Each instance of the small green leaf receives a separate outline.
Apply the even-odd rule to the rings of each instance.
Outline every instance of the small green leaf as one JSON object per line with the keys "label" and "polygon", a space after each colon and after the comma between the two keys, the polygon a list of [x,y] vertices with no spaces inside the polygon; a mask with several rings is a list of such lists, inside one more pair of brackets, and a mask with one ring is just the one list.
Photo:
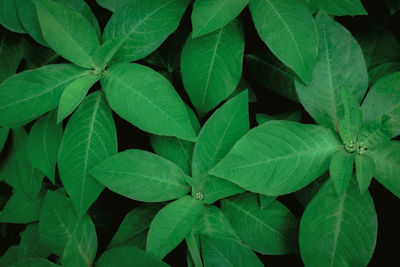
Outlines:
{"label": "small green leaf", "polygon": [[307,84],[311,82],[312,73],[318,54],[318,37],[312,15],[298,0],[250,0],[249,7],[253,21],[259,35],[273,53],[285,64],[289,67]]}
{"label": "small green leaf", "polygon": [[390,140],[392,135],[392,120],[388,116],[384,115],[377,119],[377,120],[366,123],[361,130],[359,134],[358,139],[356,146],[359,154],[363,154],[367,153],[367,150],[373,150],[378,146],[386,141]]}
{"label": "small green leaf", "polygon": [[101,78],[88,72],[86,75],[79,78],[70,83],[65,89],[62,94],[59,103],[58,111],[57,116],[57,124],[63,120],[72,113],[85,97],[87,93],[94,83],[98,81]]}
{"label": "small green leaf", "polygon": [[109,63],[109,62],[118,50],[123,42],[125,37],[124,36],[121,36],[117,37],[107,41],[98,48],[96,50],[93,55],[93,59],[96,65],[99,69],[104,70]]}
{"label": "small green leaf", "polygon": [[300,110],[293,110],[295,111],[291,111],[273,115],[263,114],[260,113],[256,114],[256,120],[258,124],[261,124],[271,120],[285,120],[289,121],[300,122],[301,120],[302,114]]}
{"label": "small green leaf", "polygon": [[183,197],[171,203],[170,203],[159,211],[154,218],[151,224],[147,239],[146,250],[151,254],[160,258],[164,257],[184,240],[198,220],[203,210],[203,205],[200,201],[196,200],[190,196],[183,196]]}
{"label": "small green leaf", "polygon": [[358,183],[360,190],[361,194],[367,192],[368,188],[375,173],[375,166],[373,161],[367,156],[356,155],[355,160],[356,171],[356,175]]}
{"label": "small green leaf", "polygon": [[194,4],[191,18],[193,30],[193,37],[195,38],[208,33],[212,32],[221,28],[230,22],[237,17],[246,6],[250,0],[196,0]]}
{"label": "small green leaf", "polygon": [[115,248],[108,250],[102,254],[96,263],[96,267],[126,267],[130,266],[141,267],[165,267],[170,266],[157,258],[142,250],[131,246],[127,246],[125,247],[121,247]]}
{"label": "small green leaf", "polygon": [[235,20],[221,29],[206,35],[196,38],[191,35],[188,38],[183,48],[181,56],[181,70],[184,87],[196,109],[203,115],[215,107],[222,101],[229,97],[234,91],[239,83],[242,72],[242,65],[244,50],[244,38],[241,26],[237,20]]}
{"label": "small green leaf", "polygon": [[9,223],[24,224],[33,222],[38,220],[41,207],[44,198],[37,198],[32,200],[26,197],[25,193],[19,191],[15,191],[15,192],[1,211],[0,214],[0,223]]}
{"label": "small green leaf", "polygon": [[129,198],[140,201],[151,202],[158,202],[170,200],[178,198],[188,193],[191,189],[186,182],[186,176],[180,168],[173,163],[153,153],[142,150],[131,149],[126,150],[108,158],[92,169],[90,173],[103,185],[107,187],[112,191]]}
{"label": "small green leaf", "polygon": [[294,122],[284,121],[270,121],[253,128],[236,143],[224,159],[211,170],[210,174],[223,178],[231,182],[235,183],[249,191],[274,196],[290,193],[300,189],[310,183],[328,169],[329,163],[331,156],[338,148],[339,144],[337,138],[331,130],[320,126],[312,125],[306,125]]}
{"label": "small green leaf", "polygon": [[36,7],[41,30],[43,34],[44,39],[50,47],[54,49],[57,53],[79,66],[89,68],[95,66],[92,55],[99,46],[99,42],[96,31],[87,19],[74,9],[62,3],[56,2],[52,0],[35,0]]}
{"label": "small green leaf", "polygon": [[297,240],[298,230],[297,221],[293,214],[282,204],[278,201],[273,202],[264,209],[260,208],[257,195],[250,193],[245,193],[226,199],[222,201],[222,211],[229,221],[242,241],[252,249],[264,255],[281,255],[297,252]]}
{"label": "small green leaf", "polygon": [[21,236],[21,240],[19,244],[18,259],[20,260],[32,258],[47,258],[51,253],[47,247],[41,242],[39,234],[39,228],[37,223],[33,224],[29,224],[25,229],[20,235]]}
{"label": "small green leaf", "polygon": [[369,193],[361,194],[354,181],[351,182],[348,189],[342,196],[338,196],[332,182],[328,180],[309,204],[304,211],[300,224],[300,235],[299,240],[301,257],[305,266],[367,266],[371,258],[375,248],[377,237],[377,216],[372,199]]}
{"label": "small green leaf", "polygon": [[330,175],[335,187],[337,194],[340,196],[345,192],[352,176],[354,163],[355,153],[350,153],[342,149],[333,154],[331,160],[329,170]]}
{"label": "small green leaf", "polygon": [[61,180],[69,195],[80,218],[83,216],[94,201],[98,198],[104,187],[95,180],[89,173],[92,168],[105,159],[117,152],[117,141],[116,130],[111,111],[102,92],[97,91],[87,96],[68,122],[62,140],[59,151],[58,160],[58,167]]}
{"label": "small green leaf", "polygon": [[188,113],[183,102],[169,81],[160,74],[148,67],[137,64],[119,64],[111,67],[107,70],[101,80],[101,84],[107,98],[108,102],[114,111],[120,116],[141,129],[148,132],[160,135],[175,136],[182,139],[190,141],[194,141],[196,136],[192,127]]}
{"label": "small green leaf", "polygon": [[26,32],[20,21],[18,16],[17,11],[15,0],[0,0],[0,24],[1,24],[6,28],[11,31],[19,33],[24,33]]}
{"label": "small green leaf", "polygon": [[62,125],[57,125],[56,120],[56,112],[52,112],[44,117],[36,121],[31,130],[29,134],[27,148],[27,152],[29,159],[33,166],[34,166],[41,171],[51,180],[54,185],[55,181],[55,169],[59,147],[63,133],[62,129]]}
{"label": "small green leaf", "polygon": [[326,11],[329,15],[330,14],[338,16],[345,16],[368,15],[360,0],[343,0],[333,2],[329,0],[311,0],[312,5],[317,9]]}
{"label": "small green leaf", "polygon": [[186,243],[188,249],[187,252],[187,259],[188,267],[203,267],[203,266],[200,249],[200,242],[198,236],[194,234],[192,230],[187,236],[185,239],[185,243]]}

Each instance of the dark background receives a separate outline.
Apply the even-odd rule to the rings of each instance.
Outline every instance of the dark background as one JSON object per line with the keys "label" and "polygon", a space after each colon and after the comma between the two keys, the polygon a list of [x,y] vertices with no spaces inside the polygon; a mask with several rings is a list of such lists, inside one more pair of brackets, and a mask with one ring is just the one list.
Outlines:
{"label": "dark background", "polygon": [[[370,189],[375,205],[378,217],[378,238],[375,252],[369,266],[400,266],[400,260],[398,256],[400,252],[398,243],[400,239],[400,216],[396,216],[400,209],[400,200],[373,179]],[[140,203],[120,196],[106,189],[92,207],[89,212],[96,225],[99,243],[98,256],[104,251],[126,213],[138,205]],[[369,14],[368,16],[346,17],[337,18],[345,27],[355,34],[370,26],[385,28],[391,30],[400,41],[400,11],[391,17],[383,1],[367,0],[363,2]],[[243,76],[250,85],[259,102],[250,104],[250,114],[253,127],[255,124],[255,113],[263,113],[274,114],[297,109],[303,110],[303,122],[308,123],[313,122],[300,105],[276,94],[256,82],[254,78],[246,70],[245,63]],[[118,135],[119,151],[132,148],[152,150],[148,140],[148,134],[125,121],[114,114]],[[246,8],[241,15],[245,30],[246,48],[245,54],[268,49],[259,38],[252,24],[248,8]],[[19,232],[24,229],[24,225],[4,224],[0,226],[0,255],[4,253],[8,246],[19,242]],[[303,266],[299,255],[271,256],[259,255],[266,266]],[[186,266],[186,248],[183,241],[182,244],[167,256],[164,260],[172,266]],[[303,211],[303,207],[292,194],[278,198],[287,205],[299,219]],[[92,0],[87,0],[98,19],[102,28],[111,16],[110,12],[100,7]],[[175,73],[174,85],[184,100],[189,103],[189,99],[179,79],[179,73]],[[188,9],[181,24],[190,27],[190,16],[191,8]],[[10,195],[11,190],[3,185],[0,188],[0,196]],[[200,122],[204,123],[212,112]],[[98,89],[98,85],[92,89]]]}

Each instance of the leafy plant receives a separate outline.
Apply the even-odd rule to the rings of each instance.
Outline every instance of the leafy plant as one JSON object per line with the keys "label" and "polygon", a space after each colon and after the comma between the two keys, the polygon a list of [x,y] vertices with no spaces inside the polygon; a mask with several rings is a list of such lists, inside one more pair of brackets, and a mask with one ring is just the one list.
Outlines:
{"label": "leafy plant", "polygon": [[[381,22],[363,31],[349,30],[357,19],[372,19],[360,1],[294,0],[99,0],[95,2],[76,0],[0,0],[0,75],[0,226],[6,243],[0,266],[160,266],[177,265],[183,261],[189,266],[263,266],[270,263],[265,255],[299,255],[304,266],[367,266],[373,256],[378,236],[378,218],[370,191],[374,191],[373,177],[396,196],[400,197],[400,131],[400,45],[395,32]],[[400,7],[393,1],[387,0],[383,17],[395,21]],[[265,99],[288,104],[272,108],[264,104]],[[181,261],[172,261],[168,257],[181,249]],[[125,207],[118,218],[114,218],[118,205]],[[292,206],[291,202],[303,204],[304,212]],[[138,139],[133,146],[125,140]]]}

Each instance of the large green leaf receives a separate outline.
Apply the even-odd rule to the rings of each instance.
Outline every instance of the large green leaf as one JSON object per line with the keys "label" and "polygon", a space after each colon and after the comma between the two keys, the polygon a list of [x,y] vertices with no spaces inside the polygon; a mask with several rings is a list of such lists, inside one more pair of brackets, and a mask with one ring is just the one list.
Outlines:
{"label": "large green leaf", "polygon": [[24,224],[33,222],[38,220],[41,207],[43,199],[39,197],[33,200],[26,197],[25,193],[20,191],[16,191],[1,211],[0,214],[0,223],[11,223]]}
{"label": "large green leaf", "polygon": [[311,81],[312,73],[316,60],[318,52],[318,38],[312,14],[297,0],[250,0],[249,5],[251,15],[258,33],[262,39],[273,53],[285,64],[289,67],[307,84]]}
{"label": "large green leaf", "polygon": [[135,200],[149,202],[158,202],[170,200],[178,198],[184,195],[190,191],[190,187],[186,182],[186,176],[182,170],[173,163],[155,154],[143,150],[131,149],[126,150],[108,158],[99,164],[94,168],[90,172],[100,183],[116,193]]}
{"label": "large green leaf", "polygon": [[367,13],[362,4],[360,0],[341,0],[337,1],[323,0],[304,0],[310,2],[310,4],[313,8],[326,11],[327,13],[338,16],[343,16],[348,15],[352,16],[359,15],[367,15]]}
{"label": "large green leaf", "polygon": [[87,72],[70,64],[56,64],[54,65],[48,65],[34,70],[21,72],[11,77],[4,82],[0,84],[0,126],[7,127],[15,127],[20,126],[53,109],[57,106],[61,95],[66,86],[75,79],[85,74]]}
{"label": "large green leaf", "polygon": [[183,197],[171,203],[170,203],[159,211],[154,218],[151,224],[147,239],[146,249],[149,253],[161,258],[165,256],[177,246],[187,236],[198,220],[203,210],[203,205],[200,201],[196,200],[190,196],[183,196]]}
{"label": "large green leaf", "polygon": [[194,4],[192,13],[191,18],[193,30],[193,38],[212,32],[221,28],[230,22],[239,15],[241,11],[245,8],[249,1],[250,0],[196,0]]}
{"label": "large green leaf", "polygon": [[18,17],[16,5],[15,0],[0,0],[0,22],[3,26],[11,31],[21,33],[25,33],[25,30],[20,21]]}
{"label": "large green leaf", "polygon": [[384,114],[389,116],[391,121],[392,127],[392,136],[394,137],[400,135],[400,72],[396,72],[382,78],[375,83],[369,91],[362,105],[362,109],[364,117],[364,121],[367,122],[373,121],[380,118]]}
{"label": "large green leaf", "polygon": [[283,204],[278,201],[274,201],[264,209],[260,207],[257,194],[245,193],[223,200],[221,208],[223,212],[243,242],[252,249],[262,254],[275,255],[282,255],[297,252],[297,240],[298,230],[297,221],[293,214]]}
{"label": "large green leaf", "polygon": [[344,114],[343,102],[341,96],[342,87],[347,89],[354,97],[359,104],[364,97],[368,84],[368,78],[367,71],[361,48],[347,29],[323,12],[321,12],[315,17],[319,35],[319,52],[316,64],[313,73],[311,83],[307,86],[295,81],[297,94],[301,103],[307,111],[320,125],[327,126],[338,131],[338,121]]}
{"label": "large green leaf", "polygon": [[22,38],[19,35],[11,33],[7,31],[0,29],[0,83],[7,79],[9,77],[15,74],[20,63],[24,55],[23,44]]}
{"label": "large green leaf", "polygon": [[329,170],[330,175],[335,187],[337,194],[340,196],[345,192],[352,176],[354,163],[355,153],[350,153],[343,149],[341,149],[333,154],[331,160]]}
{"label": "large green leaf", "polygon": [[387,141],[368,153],[368,156],[370,156],[374,162],[375,166],[375,172],[374,177],[389,190],[398,197],[400,198],[400,142],[398,141]]}
{"label": "large green leaf", "polygon": [[326,182],[319,192],[313,199],[306,208],[301,220],[299,242],[301,255],[303,262],[306,266],[367,266],[371,258],[374,251],[377,237],[377,217],[372,199],[369,193],[361,194],[355,182],[352,180],[348,189],[342,196],[338,196],[333,185],[330,181]]}
{"label": "large green leaf", "polygon": [[108,102],[114,111],[120,116],[141,129],[159,135],[175,136],[185,140],[194,141],[196,136],[192,127],[188,113],[183,102],[169,81],[160,74],[149,68],[138,64],[119,64],[111,67],[107,70],[101,80],[101,84],[107,98]]}
{"label": "large green leaf", "polygon": [[32,258],[47,258],[51,253],[48,248],[44,245],[40,239],[39,232],[39,228],[37,223],[33,224],[29,224],[25,229],[20,235],[21,236],[21,240],[19,244],[18,259],[20,260]]}
{"label": "large green leaf", "polygon": [[59,3],[52,0],[35,0],[36,7],[41,30],[43,34],[44,39],[50,47],[54,49],[57,53],[79,66],[88,68],[95,66],[92,56],[93,52],[99,47],[99,42],[96,31],[87,19],[74,9],[62,3]]}
{"label": "large green leaf", "polygon": [[29,134],[27,146],[27,152],[29,159],[33,166],[34,166],[45,174],[54,184],[55,182],[55,169],[59,147],[63,133],[61,124],[57,125],[56,120],[56,112],[51,112],[44,117],[36,121],[31,130]]}
{"label": "large green leaf", "polygon": [[206,113],[215,107],[233,93],[240,81],[242,70],[242,65],[244,50],[244,38],[241,27],[237,19],[217,31],[211,33],[197,38],[190,35],[187,40],[183,48],[181,56],[181,70],[184,87],[196,109],[202,114]]}
{"label": "large green leaf", "polygon": [[133,266],[138,267],[165,267],[170,266],[157,258],[142,250],[131,246],[126,246],[124,247],[115,248],[105,251],[100,257],[96,263],[96,267],[129,267]]}
{"label": "large green leaf", "polygon": [[236,185],[214,176],[208,174],[208,171],[218,163],[228,152],[232,147],[249,129],[248,100],[247,92],[246,90],[228,101],[211,116],[204,125],[199,134],[194,150],[192,164],[193,188],[194,193],[199,192],[203,193],[203,200],[207,205],[219,199],[238,193],[245,191]]}
{"label": "large green leaf", "polygon": [[224,159],[212,169],[210,173],[214,175],[235,183],[249,191],[260,193],[271,196],[276,196],[293,192],[298,190],[305,186],[314,180],[327,170],[331,156],[338,148],[339,144],[337,138],[331,130],[320,126],[312,125],[306,125],[294,122],[284,121],[270,121],[256,127],[251,130],[238,141]]}
{"label": "large green leaf", "polygon": [[104,187],[95,180],[89,173],[92,168],[109,156],[114,155],[117,151],[117,141],[116,130],[111,111],[102,92],[97,91],[87,96],[68,122],[62,140],[59,151],[58,160],[58,167],[61,180],[71,198],[71,199],[80,218],[98,197]]}
{"label": "large green leaf", "polygon": [[119,49],[114,56],[113,61],[120,62],[129,62],[140,59],[148,55],[161,45],[164,40],[173,32],[176,30],[186,8],[190,1],[186,0],[154,0],[150,1],[144,0],[133,0],[115,12],[108,22],[104,30],[103,39],[105,42],[120,36],[124,36]]}

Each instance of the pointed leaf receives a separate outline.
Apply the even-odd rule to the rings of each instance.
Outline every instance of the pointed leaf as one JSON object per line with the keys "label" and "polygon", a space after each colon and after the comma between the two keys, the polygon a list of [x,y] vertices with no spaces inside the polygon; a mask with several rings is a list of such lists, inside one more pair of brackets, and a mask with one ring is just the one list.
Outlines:
{"label": "pointed leaf", "polygon": [[85,71],[71,64],[57,64],[53,65],[49,65],[30,71],[25,71],[17,74],[11,77],[4,82],[0,84],[0,126],[7,127],[15,127],[20,126],[55,108],[58,104],[61,94],[66,86],[75,79],[85,74]]}
{"label": "pointed leaf", "polygon": [[318,124],[338,130],[338,120],[344,116],[344,107],[341,95],[342,88],[346,88],[354,97],[358,103],[361,103],[367,89],[368,83],[367,71],[361,48],[349,31],[340,24],[323,12],[319,12],[316,18],[316,22],[319,38],[319,52],[315,67],[313,71],[311,83],[307,86],[295,81],[297,94],[301,103]]}
{"label": "pointed leaf", "polygon": [[306,208],[301,220],[300,227],[300,235],[299,240],[301,256],[304,264],[308,266],[367,266],[371,258],[374,251],[377,237],[377,217],[372,199],[369,193],[361,194],[356,184],[353,180],[348,189],[342,196],[338,196],[334,189],[334,185],[328,180],[318,193]]}
{"label": "pointed leaf", "polygon": [[59,151],[58,160],[58,167],[61,180],[71,198],[79,217],[81,217],[98,197],[102,191],[104,187],[95,180],[88,172],[101,161],[117,152],[117,141],[116,130],[111,111],[102,92],[97,91],[87,96],[68,122],[62,140]]}
{"label": "pointed leaf", "polygon": [[358,152],[362,154],[368,150],[372,150],[381,144],[391,139],[392,135],[392,128],[393,130],[392,121],[389,117],[384,114],[379,118],[377,120],[365,123],[358,136],[358,139],[356,145]]}
{"label": "pointed leaf", "polygon": [[36,121],[31,130],[29,134],[27,148],[27,152],[29,159],[33,166],[34,166],[41,171],[51,180],[54,185],[55,182],[55,169],[59,147],[61,140],[63,132],[62,131],[62,125],[57,125],[56,120],[56,112],[52,112],[44,117]]}
{"label": "pointed leaf", "polygon": [[210,174],[220,177],[237,184],[247,190],[272,196],[276,196],[293,192],[305,186],[314,180],[328,169],[329,163],[331,156],[337,149],[339,144],[337,139],[333,132],[326,128],[314,125],[307,125],[286,121],[270,121],[256,127],[251,130],[238,141],[224,159],[211,170]]}
{"label": "pointed leaf", "polygon": [[196,200],[190,196],[183,196],[183,197],[171,203],[170,203],[159,211],[154,218],[151,224],[147,239],[146,250],[151,254],[159,258],[163,258],[184,240],[198,220],[202,212],[203,205],[200,201]]}
{"label": "pointed leaf", "polygon": [[219,30],[195,39],[191,34],[188,38],[183,48],[181,56],[181,70],[184,87],[196,109],[202,114],[206,113],[217,106],[220,102],[224,100],[234,92],[241,78],[244,49],[244,38],[241,26],[238,21],[235,20]]}
{"label": "pointed leaf", "polygon": [[33,222],[38,220],[41,207],[44,198],[39,198],[39,197],[34,200],[32,200],[26,197],[25,193],[18,191],[16,191],[8,201],[0,213],[0,223],[9,223],[24,224]]}
{"label": "pointed leaf", "polygon": [[355,154],[347,152],[343,148],[333,154],[331,160],[329,170],[330,175],[335,187],[337,194],[340,196],[345,192],[352,176],[354,161]]}
{"label": "pointed leaf", "polygon": [[33,224],[29,224],[21,234],[21,240],[19,245],[18,258],[20,260],[32,258],[47,258],[51,253],[47,247],[41,242],[39,234],[39,228],[37,223]]}
{"label": "pointed leaf", "polygon": [[169,81],[160,74],[147,67],[137,64],[119,64],[111,67],[107,70],[101,80],[101,84],[110,105],[117,114],[142,130],[161,135],[175,136],[185,140],[194,141],[195,135],[185,106]]}
{"label": "pointed leaf", "polygon": [[108,158],[92,169],[90,173],[96,178],[98,182],[107,187],[112,191],[129,198],[140,201],[149,202],[158,202],[170,200],[178,198],[188,193],[190,189],[185,179],[186,176],[180,168],[171,162],[153,153],[141,150],[132,149],[126,150]]}
{"label": "pointed leaf", "polygon": [[26,32],[20,21],[18,17],[16,6],[16,3],[12,0],[0,0],[0,24],[1,24],[6,28],[11,31],[19,33],[24,33]]}
{"label": "pointed leaf", "polygon": [[118,36],[118,37],[111,39],[107,41],[98,48],[96,50],[93,55],[93,59],[97,67],[104,70],[109,63],[112,58],[118,50],[124,40],[125,36]]}
{"label": "pointed leaf", "polygon": [[358,155],[355,157],[356,175],[361,194],[367,192],[368,188],[375,173],[375,166],[373,161],[367,156],[364,156]]}

